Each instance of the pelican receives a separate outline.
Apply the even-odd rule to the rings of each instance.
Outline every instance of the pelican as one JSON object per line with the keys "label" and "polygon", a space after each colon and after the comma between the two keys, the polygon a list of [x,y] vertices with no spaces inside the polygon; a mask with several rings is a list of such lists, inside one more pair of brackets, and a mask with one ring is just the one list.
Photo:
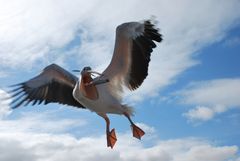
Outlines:
{"label": "pelican", "polygon": [[30,80],[14,85],[14,88],[11,92],[12,101],[10,106],[14,109],[20,106],[25,106],[31,103],[34,105],[44,103],[44,104],[53,103],[63,104],[89,110],[94,112],[106,120],[106,131],[107,147],[113,148],[117,140],[116,134],[114,128],[110,130],[110,121],[107,114],[116,114],[125,116],[129,120],[134,138],[140,139],[145,133],[142,129],[135,125],[131,118],[133,111],[132,107],[122,103],[123,86],[125,86],[131,91],[136,89],[141,85],[148,74],[148,67],[150,60],[150,56],[153,50],[156,46],[155,42],[162,42],[162,36],[151,20],[146,20],[141,22],[130,22],[119,25],[116,29],[115,45],[111,62],[105,70],[101,73],[92,70],[91,67],[85,67],[80,71],[80,77],[78,78],[74,75],[56,64],[52,64],[44,68],[40,74]]}

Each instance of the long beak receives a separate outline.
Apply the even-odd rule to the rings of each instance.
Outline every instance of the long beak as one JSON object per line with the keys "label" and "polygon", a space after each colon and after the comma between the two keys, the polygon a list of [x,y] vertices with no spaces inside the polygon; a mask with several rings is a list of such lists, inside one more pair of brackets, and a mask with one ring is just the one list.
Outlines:
{"label": "long beak", "polygon": [[93,80],[92,83],[93,85],[97,85],[102,84],[109,82],[109,80],[107,79],[96,79],[98,80]]}
{"label": "long beak", "polygon": [[91,74],[96,74],[100,76],[104,75],[95,71],[90,70],[90,71],[87,72]]}

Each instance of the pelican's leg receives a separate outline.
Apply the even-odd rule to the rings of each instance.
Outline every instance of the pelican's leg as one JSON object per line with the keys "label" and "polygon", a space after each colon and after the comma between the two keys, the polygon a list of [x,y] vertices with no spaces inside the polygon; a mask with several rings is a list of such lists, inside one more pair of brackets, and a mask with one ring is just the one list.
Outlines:
{"label": "pelican's leg", "polygon": [[106,131],[107,143],[107,147],[109,147],[113,148],[117,140],[116,134],[115,133],[115,129],[112,129],[110,132],[110,121],[106,114],[97,114],[99,115],[105,119],[106,123]]}
{"label": "pelican's leg", "polygon": [[141,140],[141,138],[145,133],[142,129],[135,125],[131,119],[128,113],[124,112],[124,114],[128,119],[130,121],[133,135],[133,137],[139,138],[137,139]]}

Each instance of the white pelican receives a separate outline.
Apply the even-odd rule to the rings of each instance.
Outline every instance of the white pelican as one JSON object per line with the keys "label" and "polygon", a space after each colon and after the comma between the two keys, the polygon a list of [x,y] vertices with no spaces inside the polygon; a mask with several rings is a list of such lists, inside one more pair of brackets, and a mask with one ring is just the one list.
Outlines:
{"label": "white pelican", "polygon": [[[132,128],[133,136],[139,139],[146,133],[132,122],[130,117],[133,115],[133,111],[131,107],[122,103],[122,99],[121,95],[123,91],[121,87],[125,86],[131,90],[137,89],[148,75],[148,67],[150,60],[150,56],[152,49],[156,47],[154,41],[161,42],[162,37],[151,21],[149,20],[142,22],[134,22],[124,23],[118,26],[116,30],[116,36],[114,52],[112,59],[109,65],[102,74],[92,71],[90,67],[84,67],[82,71],[79,79],[68,71],[55,64],[52,64],[48,66],[37,76],[25,82],[15,85],[16,87],[11,91],[13,100],[11,104],[13,109],[23,105],[27,106],[30,102],[32,105],[39,104],[58,103],[73,106],[80,108],[85,108],[97,113],[97,114],[105,119],[106,123],[106,128],[107,146],[113,148],[117,140],[114,128],[110,132],[110,121],[107,114],[117,114],[126,116],[130,123]],[[96,77],[92,77],[93,73],[98,74]]]}

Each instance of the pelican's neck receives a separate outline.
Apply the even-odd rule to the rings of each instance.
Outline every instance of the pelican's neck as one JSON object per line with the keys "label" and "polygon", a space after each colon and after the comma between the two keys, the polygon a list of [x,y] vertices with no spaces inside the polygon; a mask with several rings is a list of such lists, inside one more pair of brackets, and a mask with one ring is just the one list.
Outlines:
{"label": "pelican's neck", "polygon": [[94,100],[98,98],[98,92],[96,87],[94,86],[96,85],[85,85],[91,82],[92,80],[93,82],[93,80],[90,75],[91,74],[85,74],[83,75],[82,75],[80,83],[80,90],[83,94],[83,95],[89,99]]}

